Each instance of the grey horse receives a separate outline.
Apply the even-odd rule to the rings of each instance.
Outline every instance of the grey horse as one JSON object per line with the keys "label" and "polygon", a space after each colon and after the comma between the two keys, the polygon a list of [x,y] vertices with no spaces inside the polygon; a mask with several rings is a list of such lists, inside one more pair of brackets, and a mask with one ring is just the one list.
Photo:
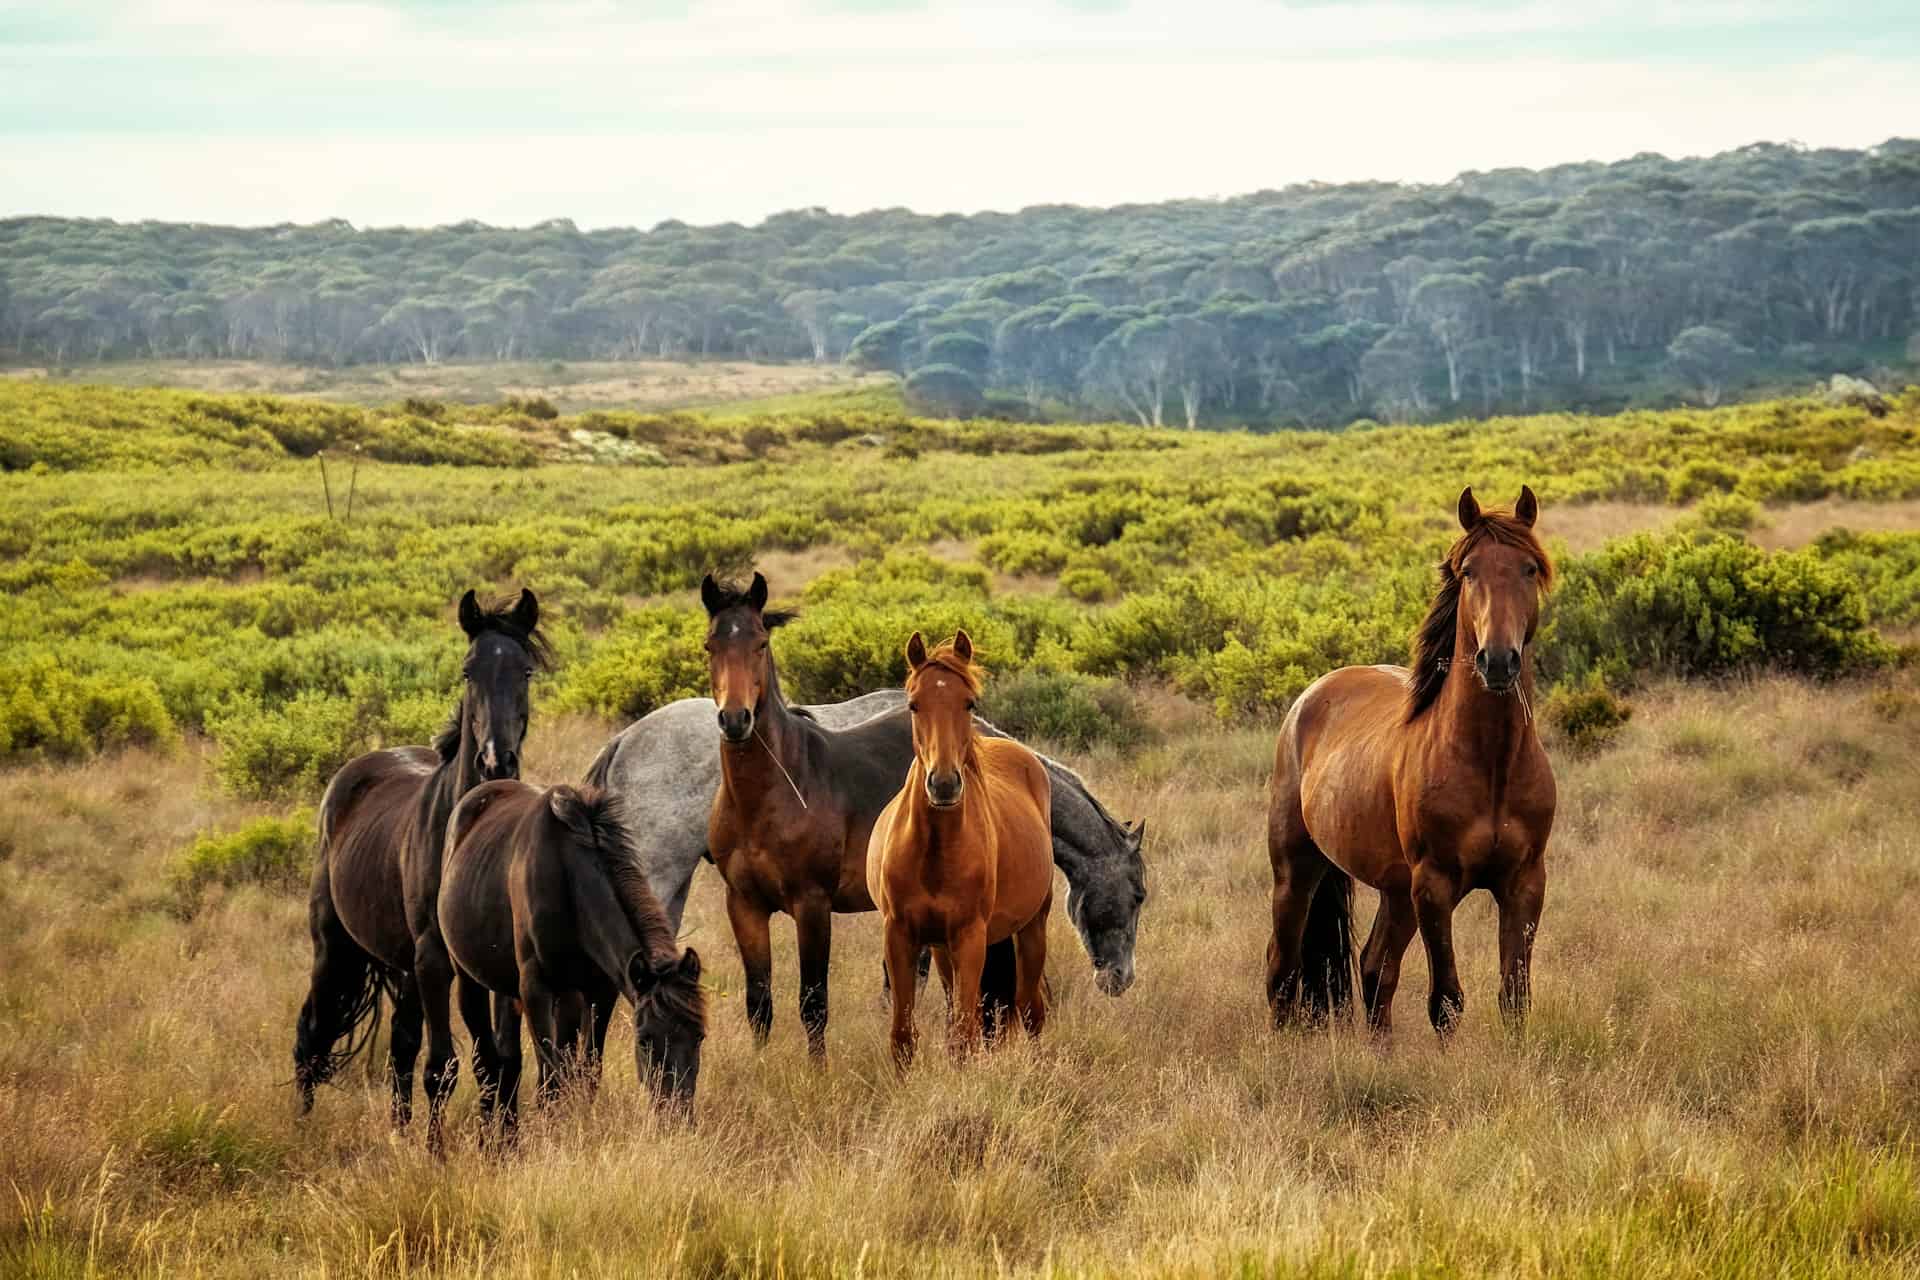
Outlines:
{"label": "grey horse", "polygon": [[[624,797],[633,827],[633,838],[653,892],[678,930],[694,873],[706,853],[708,818],[721,779],[716,705],[709,697],[683,699],[656,710],[616,734],[589,767],[587,781]],[[1054,859],[1068,880],[1067,913],[1093,964],[1097,988],[1111,997],[1121,995],[1134,981],[1136,927],[1146,895],[1142,823],[1122,824],[1110,816],[1070,768],[1042,756],[1052,780]],[[883,689],[844,702],[801,708],[828,729],[844,729],[883,715],[907,716],[904,691]],[[903,781],[911,759],[902,757],[898,766]],[[982,732],[1007,736],[982,720]]]}

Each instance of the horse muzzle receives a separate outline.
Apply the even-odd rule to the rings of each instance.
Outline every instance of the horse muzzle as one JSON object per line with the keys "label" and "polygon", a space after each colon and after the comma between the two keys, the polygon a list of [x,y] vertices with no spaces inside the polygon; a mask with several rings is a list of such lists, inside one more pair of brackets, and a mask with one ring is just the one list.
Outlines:
{"label": "horse muzzle", "polygon": [[1108,997],[1120,997],[1132,986],[1135,979],[1134,967],[1130,961],[1123,964],[1116,964],[1096,967],[1094,978],[1096,988]]}
{"label": "horse muzzle", "polygon": [[753,733],[753,712],[749,707],[738,709],[723,709],[719,712],[718,721],[721,734],[726,741],[737,744],[747,742]]}
{"label": "horse muzzle", "polygon": [[935,775],[929,777],[925,788],[928,801],[933,808],[939,810],[950,810],[959,805],[964,794],[964,781],[957,772],[949,779]]}
{"label": "horse muzzle", "polygon": [[1519,677],[1521,662],[1521,651],[1517,648],[1490,648],[1482,648],[1475,656],[1474,664],[1476,673],[1484,689],[1502,695],[1511,691]]}

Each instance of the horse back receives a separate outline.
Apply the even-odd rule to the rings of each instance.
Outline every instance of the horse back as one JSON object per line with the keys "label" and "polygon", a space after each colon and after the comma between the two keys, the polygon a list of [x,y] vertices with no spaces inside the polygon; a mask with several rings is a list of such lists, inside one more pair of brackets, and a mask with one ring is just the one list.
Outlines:
{"label": "horse back", "polygon": [[540,803],[541,793],[526,783],[508,780],[484,783],[467,793],[454,810],[448,822],[445,855],[437,901],[438,924],[449,953],[462,973],[497,992],[517,994],[519,981],[516,957],[512,878],[520,842],[519,833],[530,811]]}

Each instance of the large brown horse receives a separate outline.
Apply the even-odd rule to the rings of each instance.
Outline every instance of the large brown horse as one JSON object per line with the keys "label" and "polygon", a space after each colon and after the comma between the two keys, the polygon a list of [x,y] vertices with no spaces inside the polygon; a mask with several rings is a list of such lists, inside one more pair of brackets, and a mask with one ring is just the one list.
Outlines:
{"label": "large brown horse", "polygon": [[[461,1014],[474,1041],[474,1065],[484,1109],[498,1112],[510,1130],[516,1116],[520,1012],[532,1023],[542,1100],[578,1070],[589,1088],[598,1080],[597,1056],[612,1008],[623,994],[635,1006],[637,1024],[636,1067],[660,1106],[691,1110],[706,1022],[698,954],[681,951],[665,914],[648,886],[618,799],[593,788],[556,787],[543,791],[514,780],[478,786],[462,800],[449,821],[438,905],[441,937],[459,980]],[[447,992],[425,989],[436,978],[420,975],[434,1052],[452,1058]],[[439,1151],[443,1093],[430,1093],[429,1146]],[[430,1058],[429,1069],[450,1080],[449,1062]]]}
{"label": "large brown horse", "polygon": [[870,836],[866,867],[867,889],[884,919],[884,953],[892,1004],[892,1045],[896,1064],[904,1070],[914,1054],[915,963],[924,948],[931,948],[949,995],[950,1043],[956,1053],[967,1053],[979,1044],[981,979],[988,946],[1012,938],[1016,948],[1015,1011],[1030,1035],[1038,1035],[1045,1023],[1044,975],[1047,921],[1052,899],[1051,787],[1047,771],[1036,754],[1013,740],[978,734],[972,714],[981,688],[970,639],[964,630],[929,653],[918,631],[909,639],[907,685],[915,758],[902,788],[881,814]]}
{"label": "large brown horse", "polygon": [[1463,895],[1484,887],[1498,902],[1502,1013],[1517,1031],[1529,1005],[1531,952],[1545,892],[1544,852],[1552,828],[1557,794],[1551,768],[1535,732],[1530,646],[1553,566],[1533,531],[1539,504],[1526,486],[1513,511],[1482,510],[1468,488],[1458,502],[1462,534],[1439,566],[1440,588],[1416,639],[1413,667],[1348,667],[1323,676],[1296,701],[1280,730],[1269,814],[1273,930],[1267,957],[1267,996],[1276,1023],[1345,1012],[1352,999],[1350,896],[1353,877],[1380,891],[1380,907],[1360,960],[1363,997],[1371,1026],[1387,1032],[1402,958],[1416,928],[1424,940],[1431,976],[1430,1019],[1440,1034],[1450,1033],[1465,1007],[1452,944],[1452,915]]}
{"label": "large brown horse", "polygon": [[883,763],[894,755],[881,744],[891,729],[877,721],[834,733],[785,703],[769,645],[770,633],[792,615],[766,609],[768,584],[758,572],[746,590],[705,578],[701,596],[709,617],[707,653],[721,736],[721,777],[709,819],[708,848],[727,886],[727,911],[746,975],[746,1010],[757,1043],[765,1043],[772,1020],[770,918],[778,910],[795,921],[799,954],[801,1018],[815,1059],[825,1056],[832,913],[872,911],[865,873],[867,843],[875,818],[899,785],[899,774]]}
{"label": "large brown horse", "polygon": [[[539,607],[533,593],[524,590],[512,607],[483,608],[469,590],[459,602],[458,621],[470,644],[463,664],[464,690],[454,718],[433,745],[377,750],[350,761],[333,776],[318,808],[319,846],[308,911],[313,950],[311,987],[298,1018],[294,1059],[302,1114],[312,1108],[315,1087],[334,1076],[373,1036],[383,990],[394,1004],[388,1061],[394,1124],[405,1125],[411,1116],[412,1071],[421,1045],[422,1012],[415,965],[445,963],[433,909],[447,818],[463,794],[485,780],[516,777],[529,715],[529,681],[535,669],[548,664],[548,650],[537,630]],[[428,1079],[429,1093],[441,1091],[449,1082]]]}

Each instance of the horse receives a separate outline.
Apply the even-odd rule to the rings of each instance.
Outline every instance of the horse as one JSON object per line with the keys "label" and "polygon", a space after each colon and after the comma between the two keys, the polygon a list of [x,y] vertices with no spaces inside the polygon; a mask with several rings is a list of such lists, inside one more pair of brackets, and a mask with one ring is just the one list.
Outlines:
{"label": "horse", "polygon": [[891,1044],[896,1065],[904,1071],[914,1054],[915,965],[922,950],[931,947],[949,996],[950,1044],[959,1056],[974,1050],[981,1039],[980,984],[988,946],[1013,938],[1016,955],[1015,1013],[1032,1037],[1044,1028],[1046,1003],[1043,989],[1047,920],[1052,901],[1050,777],[1036,754],[1010,739],[983,737],[971,718],[981,687],[970,636],[963,630],[930,652],[917,630],[907,643],[907,686],[915,758],[902,787],[873,825],[866,862],[867,889],[884,919],[884,953],[892,1001]]}
{"label": "horse", "polygon": [[1270,796],[1268,841],[1273,881],[1265,990],[1275,1025],[1346,1015],[1352,1002],[1351,890],[1356,878],[1380,891],[1380,906],[1360,957],[1360,984],[1368,1023],[1377,1034],[1388,1034],[1402,957],[1417,928],[1424,942],[1431,976],[1429,1021],[1445,1040],[1465,1010],[1452,939],[1452,915],[1462,896],[1484,887],[1498,904],[1502,1016],[1511,1031],[1522,1031],[1531,996],[1531,952],[1545,896],[1545,852],[1557,807],[1554,774],[1534,728],[1531,645],[1554,567],[1534,532],[1539,502],[1525,486],[1512,510],[1481,509],[1469,486],[1457,502],[1461,533],[1439,565],[1439,589],[1415,639],[1412,667],[1345,667],[1323,676],[1293,703],[1280,732]]}
{"label": "horse", "polygon": [[706,646],[720,732],[720,785],[712,800],[706,841],[725,885],[728,917],[745,971],[745,1004],[756,1045],[765,1045],[772,1021],[770,915],[779,910],[795,920],[800,966],[800,1016],[814,1061],[824,1061],[832,914],[873,910],[864,875],[867,840],[875,819],[900,783],[874,744],[888,732],[886,726],[865,725],[833,732],[785,704],[769,645],[770,632],[792,619],[792,613],[766,609],[768,585],[758,572],[746,590],[705,577],[701,596],[709,618]]}
{"label": "horse", "polygon": [[[635,1036],[636,1069],[661,1109],[690,1115],[705,1031],[705,1003],[698,954],[678,947],[674,932],[640,869],[619,798],[595,789],[560,786],[543,791],[519,781],[499,781],[476,787],[459,803],[449,822],[437,909],[441,936],[459,984],[461,1013],[474,1042],[474,1068],[485,1114],[498,1113],[510,1133],[517,1118],[520,1011],[532,1024],[539,1073],[536,1093],[544,1103],[576,1072],[591,1087],[597,1079],[597,1057],[613,1007],[622,994],[634,1005],[642,1034]],[[430,1095],[429,1147],[440,1151],[443,1095]],[[424,1003],[445,1017],[447,993]],[[584,1046],[583,1013],[592,1019],[592,1047]],[[450,1029],[433,1025],[435,1041],[450,1041]]]}
{"label": "horse", "polygon": [[[534,671],[550,666],[550,652],[538,629],[539,603],[531,591],[523,590],[514,605],[483,608],[471,589],[459,600],[458,622],[469,643],[463,666],[464,691],[451,721],[430,747],[408,746],[366,753],[345,764],[329,781],[318,810],[318,849],[308,908],[313,957],[310,989],[298,1017],[294,1054],[300,1114],[311,1112],[316,1087],[332,1078],[374,1037],[384,993],[393,1005],[388,1067],[393,1124],[403,1128],[411,1118],[412,1073],[421,1045],[422,1014],[417,967],[443,956],[433,909],[446,822],[458,799],[483,781],[515,777],[529,718],[529,682]],[[425,1081],[430,1094],[450,1086],[435,1076]]]}
{"label": "horse", "polygon": [[[603,748],[585,775],[587,784],[615,790],[626,799],[649,882],[676,930],[682,918],[695,871],[707,855],[708,822],[720,779],[720,745],[714,729],[718,707],[711,698],[682,699],[655,710],[621,730]],[[1041,754],[1051,782],[1053,859],[1066,878],[1065,910],[1092,965],[1095,988],[1112,998],[1126,993],[1136,977],[1134,952],[1140,915],[1148,894],[1143,851],[1145,823],[1116,821],[1071,768]],[[895,785],[913,762],[911,728],[905,692],[896,688],[868,693],[844,702],[792,708],[829,731],[864,726],[861,741],[885,756],[880,763]],[[976,731],[991,737],[1008,736],[976,715]]]}

